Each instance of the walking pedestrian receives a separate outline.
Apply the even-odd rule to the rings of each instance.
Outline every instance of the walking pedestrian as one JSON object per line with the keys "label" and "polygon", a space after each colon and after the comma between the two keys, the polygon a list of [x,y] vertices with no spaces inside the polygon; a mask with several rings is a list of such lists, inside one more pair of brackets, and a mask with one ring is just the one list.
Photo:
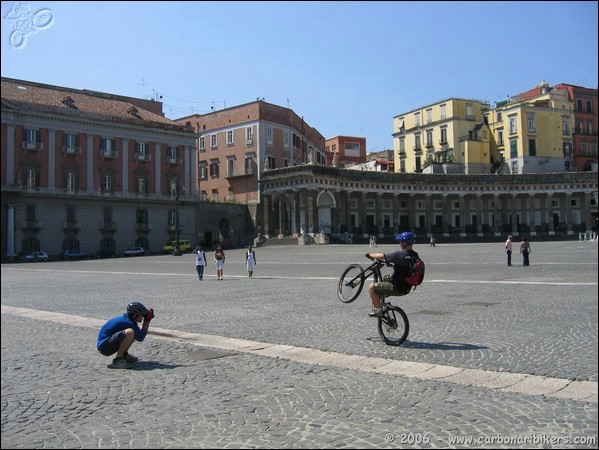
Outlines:
{"label": "walking pedestrian", "polygon": [[217,274],[217,279],[219,280],[223,280],[223,273],[225,261],[225,253],[223,249],[222,248],[221,244],[218,244],[216,249],[214,253],[214,260],[216,268]]}
{"label": "walking pedestrian", "polygon": [[206,259],[205,252],[202,247],[202,246],[198,244],[196,248],[194,249],[193,253],[195,253],[196,257],[196,270],[200,281],[203,280],[204,272],[206,264]]}
{"label": "walking pedestrian", "polygon": [[521,240],[520,247],[520,253],[522,254],[523,260],[523,266],[529,266],[529,256],[531,252],[530,243],[529,244],[528,239],[525,235]]}
{"label": "walking pedestrian", "polygon": [[505,243],[505,250],[507,257],[507,265],[509,266],[513,265],[511,264],[512,248],[512,235],[509,235]]}
{"label": "walking pedestrian", "polygon": [[369,247],[377,247],[376,240],[376,235],[372,234],[373,235],[370,235]]}
{"label": "walking pedestrian", "polygon": [[254,268],[256,264],[256,259],[255,252],[252,247],[252,245],[250,245],[247,252],[246,253],[246,262],[248,274],[248,277],[252,279],[253,275]]}

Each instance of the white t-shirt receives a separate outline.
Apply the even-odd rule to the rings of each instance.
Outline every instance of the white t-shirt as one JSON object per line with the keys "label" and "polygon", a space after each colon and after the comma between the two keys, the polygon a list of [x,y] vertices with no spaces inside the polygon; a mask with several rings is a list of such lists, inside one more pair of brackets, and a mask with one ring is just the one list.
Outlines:
{"label": "white t-shirt", "polygon": [[205,256],[205,252],[203,251],[196,251],[196,266],[205,266],[206,264]]}

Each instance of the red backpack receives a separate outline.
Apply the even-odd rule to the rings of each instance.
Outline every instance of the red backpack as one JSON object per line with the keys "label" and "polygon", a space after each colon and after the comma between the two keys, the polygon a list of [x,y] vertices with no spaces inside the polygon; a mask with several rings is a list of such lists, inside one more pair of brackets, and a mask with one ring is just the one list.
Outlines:
{"label": "red backpack", "polygon": [[414,289],[421,284],[424,278],[425,272],[425,263],[418,257],[413,257],[412,260],[409,273],[405,278],[405,280],[409,285],[414,286]]}

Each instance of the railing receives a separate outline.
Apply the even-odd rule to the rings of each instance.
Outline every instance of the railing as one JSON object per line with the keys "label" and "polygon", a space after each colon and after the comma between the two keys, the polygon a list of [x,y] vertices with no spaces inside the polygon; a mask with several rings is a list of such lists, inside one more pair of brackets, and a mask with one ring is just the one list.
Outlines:
{"label": "railing", "polygon": [[75,221],[65,221],[63,224],[63,229],[66,231],[77,231],[81,229],[81,225],[79,222]]}
{"label": "railing", "polygon": [[151,231],[152,227],[151,224],[143,223],[136,223],[135,228],[136,231],[140,231],[145,232]]}
{"label": "railing", "polygon": [[118,156],[118,152],[115,150],[108,150],[102,149],[100,155],[102,159],[116,159]]}
{"label": "railing", "polygon": [[25,141],[23,142],[22,143],[22,149],[28,151],[39,151],[43,150],[43,143],[39,142],[29,142]]}
{"label": "railing", "polygon": [[42,222],[34,220],[26,220],[22,222],[22,224],[21,228],[27,230],[38,230],[42,228]]}
{"label": "railing", "polygon": [[136,153],[135,152],[134,159],[138,161],[147,162],[151,161],[151,154],[145,153]]}
{"label": "railing", "polygon": [[82,150],[81,151],[81,147],[75,146],[76,147],[70,146],[68,146],[64,145],[62,149],[63,153],[66,154],[80,155]]}
{"label": "railing", "polygon": [[116,222],[102,222],[101,221],[100,226],[101,231],[115,231],[117,230],[117,226]]}

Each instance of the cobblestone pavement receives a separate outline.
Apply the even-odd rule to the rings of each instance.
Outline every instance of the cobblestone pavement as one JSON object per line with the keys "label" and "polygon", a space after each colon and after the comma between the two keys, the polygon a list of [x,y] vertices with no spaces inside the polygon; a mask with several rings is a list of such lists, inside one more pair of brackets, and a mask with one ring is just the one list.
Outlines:
{"label": "cobblestone pavement", "polygon": [[[354,303],[344,305],[336,297],[337,280],[345,265],[356,262],[366,266],[367,245],[276,246],[256,248],[257,264],[253,280],[248,278],[243,261],[244,250],[228,250],[224,281],[218,281],[211,265],[203,282],[196,278],[193,255],[2,265],[2,403],[2,448],[573,448],[597,448],[597,277],[597,242],[534,243],[530,267],[506,267],[502,244],[416,246],[427,265],[426,282],[410,295],[394,301],[407,311],[410,322],[409,339],[400,347],[385,346],[378,335],[375,320],[367,316],[369,305],[366,289]],[[99,326],[136,299],[157,310],[151,333],[142,344],[136,343],[131,352],[142,358],[131,371],[107,369],[110,359],[97,355],[95,343]],[[494,375],[496,380],[523,379],[535,381],[528,389],[511,390],[459,379],[468,374]],[[389,371],[389,367],[422,367],[426,365],[455,376],[453,380]],[[545,394],[551,391],[566,393],[568,388],[577,388],[562,397]],[[376,251],[391,251],[393,246],[379,246]],[[317,358],[330,355],[329,363]]]}

